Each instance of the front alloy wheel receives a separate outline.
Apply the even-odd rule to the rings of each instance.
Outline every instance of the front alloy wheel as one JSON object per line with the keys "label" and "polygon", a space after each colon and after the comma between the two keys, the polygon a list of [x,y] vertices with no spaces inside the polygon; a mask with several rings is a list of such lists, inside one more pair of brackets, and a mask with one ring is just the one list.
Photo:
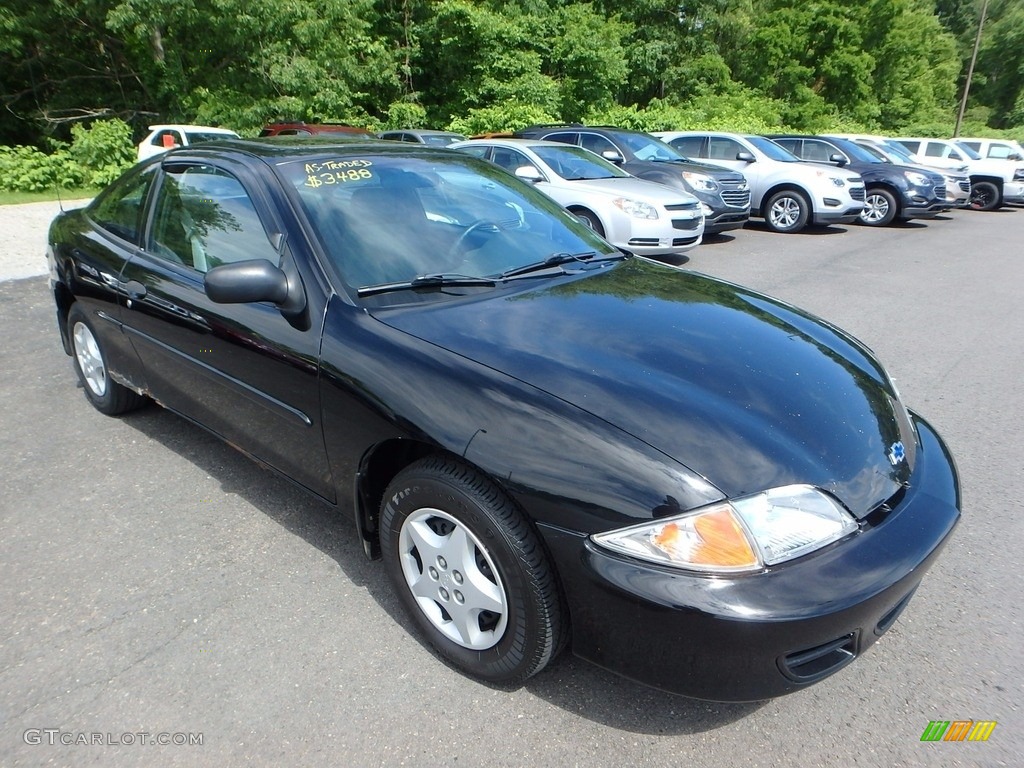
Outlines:
{"label": "front alloy wheel", "polygon": [[884,226],[890,224],[897,215],[897,205],[894,196],[884,189],[869,189],[865,198],[865,206],[859,217],[860,223],[871,226]]}
{"label": "front alloy wheel", "polygon": [[805,197],[796,191],[780,191],[772,196],[765,207],[766,209],[765,218],[769,228],[776,232],[785,233],[794,233],[803,229],[808,222],[810,211],[810,206]]}
{"label": "front alloy wheel", "polygon": [[454,666],[471,675],[496,683],[519,683],[543,669],[561,648],[565,637],[564,614],[555,577],[536,533],[512,500],[486,477],[457,459],[440,455],[421,459],[400,472],[386,490],[380,517],[381,548],[385,567],[406,610],[435,649]]}

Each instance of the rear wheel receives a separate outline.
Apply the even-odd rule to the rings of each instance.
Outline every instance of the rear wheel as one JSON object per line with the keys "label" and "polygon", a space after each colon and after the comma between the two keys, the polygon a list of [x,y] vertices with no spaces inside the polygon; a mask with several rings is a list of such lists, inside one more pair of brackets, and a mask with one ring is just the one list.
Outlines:
{"label": "rear wheel", "polygon": [[67,321],[69,337],[72,345],[74,366],[88,400],[99,411],[108,415],[116,415],[138,408],[146,402],[146,398],[112,380],[109,374],[106,354],[87,314],[76,302],[70,309]]}
{"label": "rear wheel", "polygon": [[973,182],[971,187],[970,204],[971,208],[975,210],[988,211],[994,210],[1001,205],[1001,197],[999,188],[995,183],[988,181]]}
{"label": "rear wheel", "polygon": [[404,606],[425,636],[443,657],[465,673],[493,682],[518,683],[542,670],[559,650],[564,636],[563,613],[554,575],[536,534],[510,499],[487,479],[455,459],[437,456],[420,460],[399,473],[387,489],[381,513],[381,541],[384,564]]}
{"label": "rear wheel", "polygon": [[792,233],[799,232],[807,225],[810,215],[810,206],[806,198],[800,192],[785,190],[776,193],[769,199],[765,207],[765,220],[770,229],[776,232],[785,233]]}
{"label": "rear wheel", "polygon": [[865,198],[865,206],[859,217],[860,223],[871,226],[884,226],[890,224],[895,218],[897,214],[897,205],[894,195],[884,189],[878,188],[868,189]]}

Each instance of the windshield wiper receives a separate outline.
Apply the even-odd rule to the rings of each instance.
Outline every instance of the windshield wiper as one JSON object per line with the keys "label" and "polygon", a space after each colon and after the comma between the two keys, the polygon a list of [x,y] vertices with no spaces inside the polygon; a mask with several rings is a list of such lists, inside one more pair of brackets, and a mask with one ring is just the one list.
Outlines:
{"label": "windshield wiper", "polygon": [[505,279],[532,273],[573,262],[578,262],[584,265],[596,264],[597,261],[620,260],[627,257],[621,253],[604,254],[598,259],[593,259],[598,254],[593,251],[588,251],[574,254],[566,252],[557,252],[540,261],[504,271],[499,275],[497,279]]}
{"label": "windshield wiper", "polygon": [[498,284],[496,278],[442,273],[432,273],[418,276],[406,281],[401,281],[361,287],[357,289],[357,296],[366,297],[391,292],[421,288],[430,288],[471,286],[493,287]]}

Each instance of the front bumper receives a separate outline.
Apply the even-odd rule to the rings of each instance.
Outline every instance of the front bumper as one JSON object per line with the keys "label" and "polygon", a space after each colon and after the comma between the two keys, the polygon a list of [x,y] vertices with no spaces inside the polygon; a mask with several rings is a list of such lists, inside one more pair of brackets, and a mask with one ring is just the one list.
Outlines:
{"label": "front bumper", "polygon": [[698,213],[694,215],[690,212],[669,211],[656,220],[631,219],[628,223],[627,239],[623,242],[611,241],[616,245],[641,256],[653,256],[678,254],[690,250],[701,243],[705,228],[703,216]]}
{"label": "front bumper", "polygon": [[721,701],[759,700],[796,691],[832,674],[861,655],[893,623],[940,552],[960,516],[959,484],[954,463],[941,439],[924,421],[916,420],[921,442],[911,483],[891,509],[877,510],[864,519],[861,532],[815,553],[756,574],[728,577],[697,576],[612,554],[598,547],[586,536],[541,524],[540,528],[561,576],[572,618],[574,653],[600,666],[647,685],[691,697]]}
{"label": "front bumper", "polygon": [[1007,203],[1024,203],[1024,182],[1006,182],[1003,188],[1003,201]]}
{"label": "front bumper", "polygon": [[819,211],[814,213],[813,218],[813,223],[817,225],[846,224],[852,223],[856,221],[863,210],[863,204],[857,204],[841,211]]}

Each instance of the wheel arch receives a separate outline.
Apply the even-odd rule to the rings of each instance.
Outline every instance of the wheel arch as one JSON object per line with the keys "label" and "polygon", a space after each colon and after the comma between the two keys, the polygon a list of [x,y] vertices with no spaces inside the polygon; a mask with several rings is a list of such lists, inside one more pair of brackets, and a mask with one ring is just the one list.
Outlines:
{"label": "wheel arch", "polygon": [[366,555],[371,559],[381,558],[379,535],[379,511],[385,490],[395,476],[405,468],[421,458],[434,453],[444,453],[454,455],[433,444],[414,439],[402,438],[390,438],[373,445],[364,453],[353,482],[353,503],[356,526]]}
{"label": "wheel arch", "polygon": [[66,354],[70,356],[72,353],[71,343],[68,331],[67,324],[69,313],[72,306],[75,302],[75,297],[69,288],[62,282],[58,282],[54,284],[53,293],[55,303],[59,329],[62,345]]}
{"label": "wheel arch", "polygon": [[600,225],[602,229],[606,234],[609,230],[609,226],[602,216],[600,215],[590,207],[582,204],[571,204],[566,206],[566,209],[573,214],[584,213],[588,214],[594,218]]}
{"label": "wheel arch", "polygon": [[979,182],[987,182],[995,184],[1001,196],[1003,191],[1004,181],[1003,177],[980,174],[971,174],[969,178],[972,185]]}

